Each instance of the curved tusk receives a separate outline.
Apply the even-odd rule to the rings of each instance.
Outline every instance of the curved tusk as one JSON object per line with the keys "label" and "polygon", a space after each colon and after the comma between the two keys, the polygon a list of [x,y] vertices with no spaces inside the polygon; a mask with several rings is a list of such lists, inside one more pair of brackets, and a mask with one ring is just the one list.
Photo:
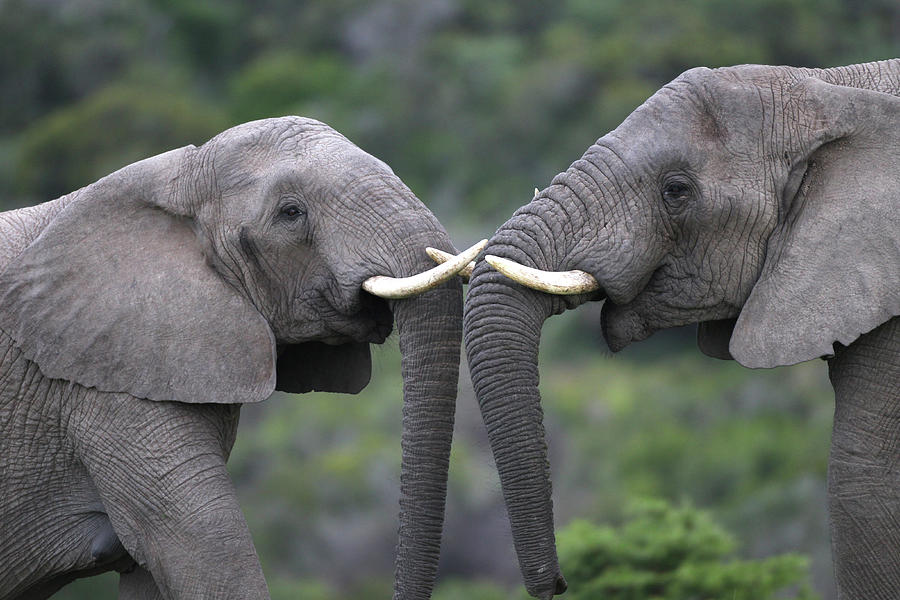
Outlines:
{"label": "curved tusk", "polygon": [[[425,252],[438,264],[442,264],[454,258],[457,256],[431,247],[426,247]],[[471,261],[457,273],[466,283],[471,276],[475,265],[474,261]]]}
{"label": "curved tusk", "polygon": [[511,260],[488,254],[485,259],[493,268],[513,280],[525,286],[552,294],[563,295],[579,294],[599,290],[600,286],[596,279],[589,273],[579,270],[566,271],[562,272],[541,270],[525,266]]}
{"label": "curved tusk", "polygon": [[363,282],[362,286],[364,290],[378,297],[390,299],[401,299],[417,295],[434,288],[455,276],[470,263],[487,244],[487,240],[482,240],[457,256],[433,268],[418,274],[403,278],[396,278],[380,275],[371,277]]}

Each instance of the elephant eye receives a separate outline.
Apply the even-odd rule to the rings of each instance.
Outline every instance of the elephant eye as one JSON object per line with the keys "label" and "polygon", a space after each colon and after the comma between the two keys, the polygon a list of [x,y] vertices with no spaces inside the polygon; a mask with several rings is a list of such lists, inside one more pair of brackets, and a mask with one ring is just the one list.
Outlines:
{"label": "elephant eye", "polygon": [[287,219],[291,220],[295,220],[305,215],[305,210],[300,206],[296,204],[289,204],[282,207],[280,211],[280,215]]}
{"label": "elephant eye", "polygon": [[691,189],[689,185],[680,181],[672,181],[665,184],[662,195],[665,201],[671,203],[680,203],[688,199],[691,194]]}

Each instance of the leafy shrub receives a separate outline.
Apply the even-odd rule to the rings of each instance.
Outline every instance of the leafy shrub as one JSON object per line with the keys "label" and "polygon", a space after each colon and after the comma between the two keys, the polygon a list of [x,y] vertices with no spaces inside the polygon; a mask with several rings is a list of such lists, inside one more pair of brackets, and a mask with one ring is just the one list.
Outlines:
{"label": "leafy shrub", "polygon": [[628,512],[628,520],[620,527],[598,526],[583,520],[573,521],[558,534],[558,546],[561,565],[568,580],[570,600],[764,600],[778,598],[809,600],[816,598],[807,583],[808,559],[798,555],[788,554],[757,560],[740,560],[732,557],[736,545],[733,537],[718,525],[706,514],[686,504],[675,508],[659,500],[634,503]]}

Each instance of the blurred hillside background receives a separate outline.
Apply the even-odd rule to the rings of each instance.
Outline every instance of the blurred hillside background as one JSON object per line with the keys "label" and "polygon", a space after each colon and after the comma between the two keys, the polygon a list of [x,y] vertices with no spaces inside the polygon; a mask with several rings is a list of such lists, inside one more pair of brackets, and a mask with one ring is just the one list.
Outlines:
{"label": "blurred hillside background", "polygon": [[[460,248],[491,234],[508,216],[662,85],[689,67],[755,63],[825,67],[900,55],[900,5],[894,0],[560,0],[553,2],[498,0],[324,0],[317,2],[271,0],[0,0],[0,207],[8,209],[53,199],[138,159],[189,143],[199,144],[234,123],[293,113],[323,120],[387,163],[440,218]],[[548,321],[544,334],[541,381],[551,453],[558,526],[565,529],[564,562],[590,534],[585,523],[620,525],[634,500],[649,497],[698,507],[735,537],[726,554],[747,560],[796,551],[812,560],[802,575],[824,599],[834,598],[824,497],[832,402],[824,362],[758,373],[704,357],[694,348],[692,328],[663,333],[612,357],[599,337],[599,306],[590,305]],[[376,351],[373,381],[359,396],[316,394],[276,397],[246,408],[230,466],[275,600],[388,598],[397,525],[401,385],[396,341]],[[463,365],[438,600],[492,600],[520,596],[521,585],[498,483],[467,373]],[[116,575],[77,582],[55,597],[71,599],[114,598]]]}

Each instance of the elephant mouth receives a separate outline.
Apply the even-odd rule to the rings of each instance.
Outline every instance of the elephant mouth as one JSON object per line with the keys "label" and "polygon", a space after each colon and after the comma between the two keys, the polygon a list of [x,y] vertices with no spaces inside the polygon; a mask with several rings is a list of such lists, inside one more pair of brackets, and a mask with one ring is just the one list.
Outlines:
{"label": "elephant mouth", "polygon": [[602,307],[601,318],[601,332],[611,352],[619,352],[631,343],[645,339],[654,333],[655,329],[649,326],[643,318],[635,311],[616,304],[607,299]]}
{"label": "elephant mouth", "polygon": [[365,340],[359,340],[382,345],[393,331],[394,317],[387,300],[383,299],[363,291],[360,295],[360,309],[357,316],[368,327],[364,334]]}
{"label": "elephant mouth", "polygon": [[324,329],[315,336],[316,340],[331,345],[337,345],[349,343],[360,343],[383,344],[393,331],[394,317],[387,300],[382,299],[362,291],[352,311],[348,312],[343,311],[330,304],[329,317],[320,321]]}

